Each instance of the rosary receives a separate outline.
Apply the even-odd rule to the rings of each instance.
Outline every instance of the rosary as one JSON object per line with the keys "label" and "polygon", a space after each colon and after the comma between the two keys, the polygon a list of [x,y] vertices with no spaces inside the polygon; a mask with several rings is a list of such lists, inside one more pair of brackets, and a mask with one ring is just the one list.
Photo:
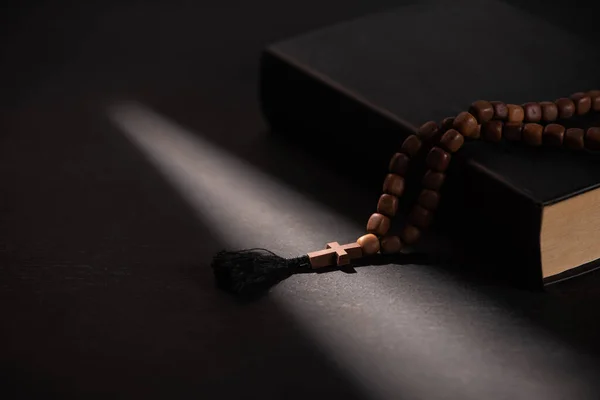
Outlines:
{"label": "rosary", "polygon": [[[254,294],[296,272],[327,267],[340,267],[362,258],[379,254],[386,255],[398,254],[405,245],[414,245],[430,225],[440,199],[440,191],[453,154],[461,149],[466,140],[482,139],[491,142],[500,142],[503,138],[508,141],[521,141],[530,146],[547,146],[600,151],[600,127],[590,127],[586,130],[576,127],[568,128],[556,122],[600,111],[600,89],[587,92],[578,92],[567,98],[560,98],[553,102],[526,103],[522,105],[508,104],[497,101],[476,100],[466,112],[461,112],[455,117],[447,117],[439,124],[434,121],[427,122],[404,140],[399,151],[392,156],[376,210],[369,218],[366,227],[367,233],[352,243],[341,245],[336,242],[327,243],[326,248],[296,258],[286,259],[264,249],[252,249],[237,251],[221,251],[214,258],[211,264],[219,287],[239,295]],[[427,170],[422,179],[422,189],[399,235],[388,235],[392,219],[398,211],[399,198],[405,193],[405,177],[409,164],[420,152],[428,152],[425,161]]]}

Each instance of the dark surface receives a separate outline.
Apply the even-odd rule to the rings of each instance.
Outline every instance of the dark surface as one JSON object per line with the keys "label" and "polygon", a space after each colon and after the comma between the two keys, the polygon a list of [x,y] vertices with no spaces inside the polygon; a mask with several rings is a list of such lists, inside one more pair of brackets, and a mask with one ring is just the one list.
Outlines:
{"label": "dark surface", "polygon": [[[331,173],[308,155],[266,136],[256,100],[258,55],[265,44],[399,2],[321,2],[222,2],[215,6],[191,2],[44,3],[3,14],[2,63],[2,118],[0,177],[3,183],[0,219],[0,368],[4,398],[106,398],[308,398],[598,398],[598,274],[556,287],[549,293],[523,291],[451,273],[418,257],[407,257],[405,264],[356,269],[356,273],[309,274],[290,278],[258,302],[242,305],[214,289],[207,261],[215,251],[236,241],[217,231],[210,215],[221,216],[232,237],[237,234],[290,255],[312,250],[328,240],[351,240],[362,231],[364,220],[376,200],[351,179]],[[193,202],[223,192],[221,185],[197,190],[196,172],[205,180],[218,179],[222,171],[202,165],[177,182],[156,170],[157,163],[143,146],[127,140],[107,111],[114,101],[135,100],[219,147],[186,161],[207,161],[221,149],[248,163],[239,176],[256,178],[253,167],[264,173],[264,185],[252,188],[251,179],[228,182],[240,192],[239,210],[247,207],[246,213],[233,215],[220,203]],[[252,208],[255,192],[272,194],[284,223],[252,227],[271,214]],[[177,129],[163,125],[164,136],[177,138]],[[178,149],[182,153],[196,150],[191,144]],[[161,161],[179,160],[171,154]],[[269,228],[278,233],[274,241]]]}

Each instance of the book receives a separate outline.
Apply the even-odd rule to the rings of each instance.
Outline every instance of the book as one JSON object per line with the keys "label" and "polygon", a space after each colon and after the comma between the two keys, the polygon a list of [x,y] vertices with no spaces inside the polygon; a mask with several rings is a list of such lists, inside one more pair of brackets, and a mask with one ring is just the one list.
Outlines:
{"label": "book", "polygon": [[[555,100],[575,92],[600,88],[600,57],[592,41],[504,3],[493,1],[422,3],[401,7],[323,28],[270,45],[262,53],[260,75],[260,96],[263,113],[273,131],[305,145],[314,152],[336,160],[336,165],[362,182],[367,190],[382,190],[374,175],[384,176],[391,155],[397,151],[402,140],[424,122],[456,115],[477,99],[496,100],[517,104],[533,101]],[[434,225],[463,243],[467,254],[488,259],[501,270],[523,282],[545,285],[596,268],[600,254],[600,157],[589,153],[545,148],[532,148],[504,142],[497,144],[470,141],[454,159],[441,194],[442,200]],[[592,124],[594,120],[577,120],[572,124]]]}

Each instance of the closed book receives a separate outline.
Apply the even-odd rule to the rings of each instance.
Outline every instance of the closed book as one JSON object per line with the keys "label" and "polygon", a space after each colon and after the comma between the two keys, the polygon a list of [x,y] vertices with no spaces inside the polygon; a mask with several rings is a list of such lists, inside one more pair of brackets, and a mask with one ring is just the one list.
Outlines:
{"label": "closed book", "polygon": [[[379,190],[391,156],[398,151],[401,141],[428,120],[438,121],[468,109],[470,103],[478,99],[497,100],[517,104],[533,101],[554,100],[575,92],[600,88],[600,57],[591,41],[500,1],[469,2],[420,3],[370,15],[317,30],[267,46],[261,58],[260,98],[264,115],[274,131],[307,146],[314,152],[336,160],[338,166],[361,181],[368,190]],[[455,156],[441,193],[441,205],[436,215],[435,227],[465,246],[465,254],[486,258],[500,270],[522,282],[544,285],[594,269],[600,254],[600,157],[584,151],[527,147],[521,144],[470,142]],[[571,121],[572,126],[595,124],[592,117]],[[419,187],[419,180],[415,180],[408,187]]]}

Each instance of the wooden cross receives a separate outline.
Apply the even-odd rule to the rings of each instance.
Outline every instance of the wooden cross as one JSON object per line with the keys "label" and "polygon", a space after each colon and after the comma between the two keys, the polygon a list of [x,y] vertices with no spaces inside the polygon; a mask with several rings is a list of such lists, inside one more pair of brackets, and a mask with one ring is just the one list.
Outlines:
{"label": "wooden cross", "polygon": [[350,260],[362,257],[362,251],[360,245],[357,243],[353,243],[342,245],[336,242],[332,242],[326,244],[326,249],[308,253],[308,255],[312,268],[319,268],[331,266],[341,266],[349,264]]}

